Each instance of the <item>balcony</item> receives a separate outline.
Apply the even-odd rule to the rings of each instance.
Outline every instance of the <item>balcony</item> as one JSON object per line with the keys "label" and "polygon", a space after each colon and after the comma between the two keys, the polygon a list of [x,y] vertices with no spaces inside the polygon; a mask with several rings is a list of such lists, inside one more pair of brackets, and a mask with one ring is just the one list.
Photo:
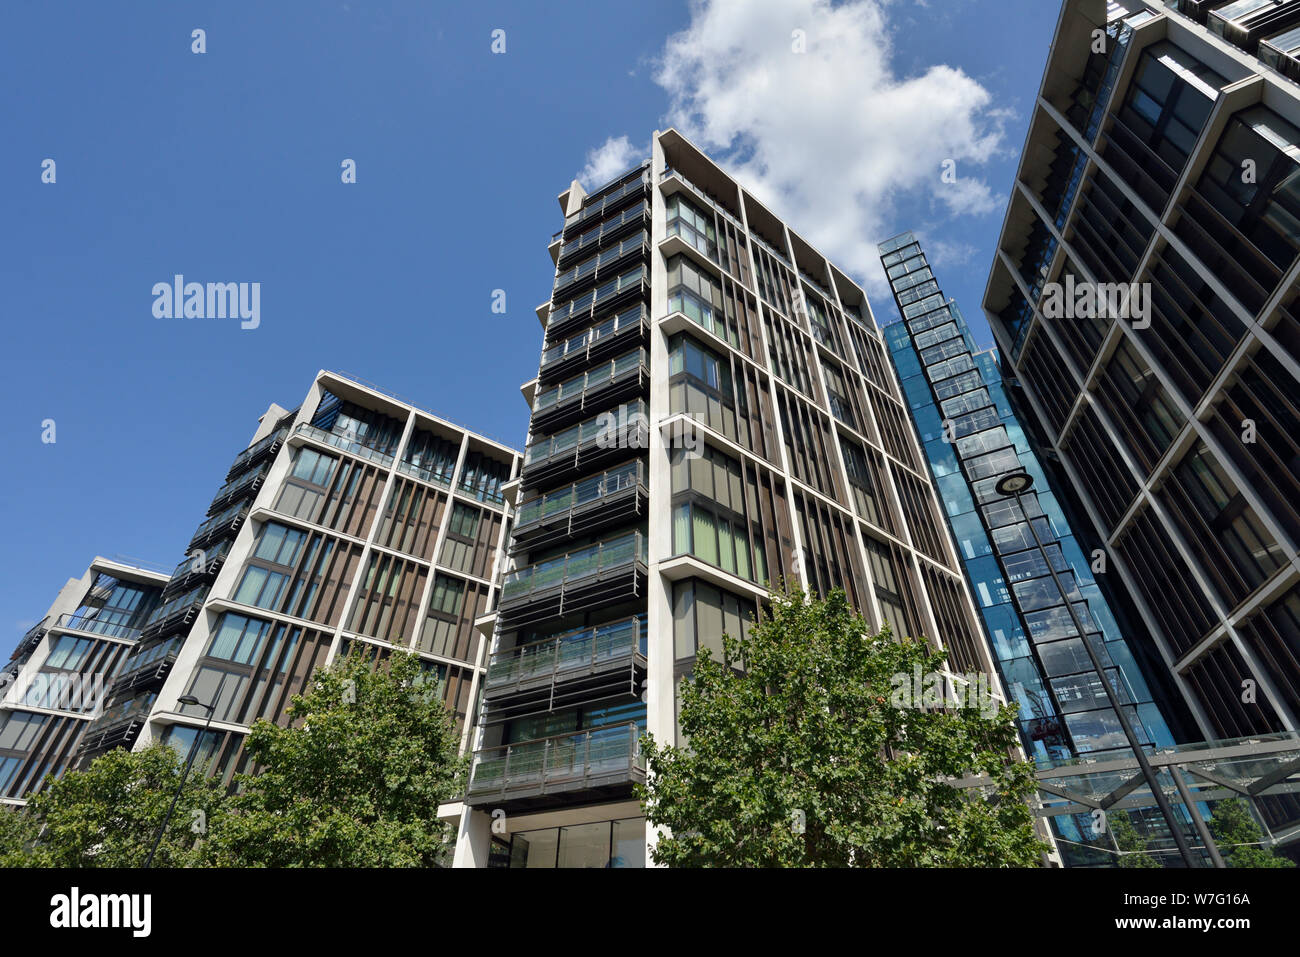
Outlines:
{"label": "balcony", "polygon": [[149,641],[173,635],[185,630],[195,621],[207,596],[208,586],[199,586],[170,600],[158,608],[140,631],[139,635],[140,641]]}
{"label": "balcony", "polygon": [[49,621],[48,617],[30,628],[19,641],[12,654],[10,660],[13,661],[30,656],[48,631]]}
{"label": "balcony", "polygon": [[607,357],[639,340],[644,344],[648,340],[649,324],[644,305],[639,303],[631,308],[546,349],[542,354],[538,379],[539,383],[552,382],[566,371]]}
{"label": "balcony", "polygon": [[643,393],[649,384],[649,356],[644,348],[634,350],[602,364],[596,368],[538,392],[534,402],[531,425],[534,430],[549,430],[579,419],[585,414],[604,409]]}
{"label": "balcony", "polygon": [[643,618],[631,619],[576,631],[502,651],[491,656],[484,686],[484,705],[490,715],[486,723],[493,724],[525,716],[617,697],[636,698],[646,674],[646,632]]}
{"label": "balcony", "polygon": [[1291,80],[1300,82],[1300,29],[1295,29],[1269,38],[1260,42],[1257,56],[1262,62],[1276,69]]}
{"label": "balcony", "polygon": [[209,546],[221,541],[228,536],[233,537],[240,527],[249,509],[249,502],[240,501],[229,507],[224,511],[208,519],[197,528],[187,548],[187,552],[196,549],[205,549]]}
{"label": "balcony", "polygon": [[518,809],[551,806],[567,801],[593,801],[628,795],[634,783],[645,782],[645,768],[639,745],[640,729],[636,723],[614,726],[485,749],[475,753],[466,804],[472,806],[488,804]]}
{"label": "balcony", "polygon": [[616,524],[628,525],[645,513],[648,500],[645,463],[636,459],[576,483],[524,501],[518,508],[512,540],[512,550],[536,548],[574,536],[591,534]]}
{"label": "balcony", "polygon": [[1206,24],[1210,32],[1216,34],[1248,53],[1254,54],[1257,50],[1261,39],[1284,31],[1300,22],[1300,0],[1255,0],[1255,3],[1234,3],[1209,11]]}
{"label": "balcony", "polygon": [[537,440],[526,448],[522,479],[524,486],[533,487],[554,481],[572,470],[589,475],[596,467],[606,467],[627,457],[628,453],[646,449],[649,445],[649,426],[648,405],[642,400],[638,399],[554,434]]}
{"label": "balcony", "polygon": [[649,185],[649,178],[644,168],[640,176],[608,192],[594,200],[588,200],[588,204],[578,212],[566,218],[563,232],[566,237],[573,235],[582,226],[598,219],[604,219],[636,197],[644,197]]}
{"label": "balcony", "polygon": [[666,168],[661,175],[661,187],[665,195],[671,195],[679,186],[687,191],[717,212],[743,234],[745,230],[739,218],[720,201],[697,185],[677,170],[670,168]]}
{"label": "balcony", "polygon": [[278,451],[287,433],[287,429],[281,429],[276,432],[264,438],[246,449],[235,458],[227,474],[227,481],[231,480],[240,473],[258,462],[271,457]]}
{"label": "balcony", "polygon": [[71,631],[94,634],[126,641],[133,641],[139,638],[142,629],[120,623],[96,618],[93,613],[68,613],[59,616],[52,628],[62,631]]}
{"label": "balcony", "polygon": [[397,471],[404,474],[436,485],[444,489],[450,488],[450,482],[443,467],[427,467],[404,461],[399,461],[396,466]]}
{"label": "balcony", "polygon": [[174,596],[190,590],[201,584],[213,582],[223,565],[230,544],[228,540],[221,543],[215,553],[205,554],[201,563],[194,558],[187,557],[179,563],[172,576],[163,588],[161,597],[164,603]]}
{"label": "balcony", "polygon": [[112,705],[89,725],[78,749],[78,755],[97,754],[118,747],[130,747],[146,721],[150,709],[157,696],[153,694],[146,694]]}
{"label": "balcony", "polygon": [[253,497],[262,485],[270,466],[268,462],[260,468],[246,472],[235,480],[228,482],[217,492],[209,506],[208,513],[213,515],[238,500]]}
{"label": "balcony", "polygon": [[[645,230],[650,223],[650,205],[642,201],[596,227],[590,229],[563,243],[556,261],[558,269],[566,269],[585,254],[621,239],[638,229]],[[556,234],[551,241],[553,246],[561,234]]]}
{"label": "balcony", "polygon": [[127,692],[134,692],[147,687],[160,688],[176,660],[184,637],[176,636],[169,640],[159,642],[146,649],[138,649],[125,661],[124,670],[114,679],[110,693],[115,697]]}
{"label": "balcony", "polygon": [[622,535],[554,558],[513,570],[507,574],[498,605],[498,627],[506,631],[562,615],[634,598],[644,594],[647,569],[644,537],[639,531]]}
{"label": "balcony", "polygon": [[644,231],[593,254],[587,259],[557,275],[553,286],[553,298],[569,297],[584,289],[611,277],[615,277],[630,266],[634,257],[643,262],[647,259],[649,248],[648,237]]}
{"label": "balcony", "polygon": [[292,435],[313,440],[378,464],[386,468],[392,465],[394,460],[393,456],[363,443],[355,438],[330,432],[308,423],[300,423]]}
{"label": "balcony", "polygon": [[546,336],[552,338],[567,334],[629,304],[635,300],[643,298],[649,291],[649,272],[644,266],[639,265],[572,300],[553,306],[547,319]]}

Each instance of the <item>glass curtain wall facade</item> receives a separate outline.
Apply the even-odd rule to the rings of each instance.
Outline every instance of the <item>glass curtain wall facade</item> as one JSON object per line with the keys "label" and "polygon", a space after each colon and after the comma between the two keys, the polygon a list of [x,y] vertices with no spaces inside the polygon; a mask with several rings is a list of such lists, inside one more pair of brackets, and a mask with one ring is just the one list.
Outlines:
{"label": "glass curtain wall facade", "polygon": [[522,388],[532,414],[501,601],[490,623],[493,640],[456,863],[461,866],[646,866],[652,842],[631,789],[646,773],[636,741],[645,730],[661,741],[677,741],[677,690],[703,647],[720,653],[722,633],[740,634],[762,615],[769,588],[796,585],[819,594],[840,587],[869,620],[947,648],[953,673],[994,675],[993,665],[880,331],[863,291],[682,136],[671,130],[654,134],[650,159],[588,194],[576,182],[558,198],[566,220],[549,245],[556,267],[552,297],[537,310],[544,330],[538,376]]}
{"label": "glass curtain wall facade", "polygon": [[519,454],[342,374],[321,371],[298,410],[270,407],[248,447],[237,455],[170,578],[110,690],[108,706],[82,741],[82,761],[115,747],[139,747],[160,740],[187,754],[208,716],[205,707],[178,704],[177,698],[189,695],[214,708],[212,727],[198,744],[197,759],[226,780],[246,768],[241,744],[250,725],[260,718],[284,723],[291,697],[303,691],[313,672],[358,644],[371,650],[376,665],[396,647],[416,650],[460,728],[464,747],[487,653],[473,620],[489,610],[497,598],[497,571],[511,512],[504,491],[519,467]]}
{"label": "glass curtain wall facade", "polygon": [[40,789],[49,775],[56,777],[75,764],[85,733],[105,707],[107,693],[139,642],[142,627],[157,607],[167,574],[105,558],[96,558],[82,577],[68,581],[45,616],[23,636],[0,675],[0,803],[20,803]]}
{"label": "glass curtain wall facade", "polygon": [[[880,245],[881,257],[901,319],[883,330],[997,662],[1009,698],[1019,706],[1021,740],[1026,754],[1043,765],[1131,750],[1066,606],[1066,592],[1127,712],[1143,746],[1172,746],[1174,738],[1110,606],[1005,393],[995,350],[979,351],[955,301],[945,298],[920,243],[906,232]],[[1092,840],[1089,816],[1053,818],[1066,864],[1091,861],[1075,848]],[[1022,471],[1034,476],[1034,486],[1018,500],[995,489],[1000,477]],[[1047,567],[1048,556],[1062,584],[1059,588]],[[1027,525],[1032,520],[1037,542]]]}
{"label": "glass curtain wall facade", "polygon": [[[1062,10],[982,304],[1000,348],[1003,373],[1023,405],[1022,421],[1088,521],[1088,536],[1106,551],[1109,572],[1128,594],[1203,738],[1213,740],[1297,729],[1300,718],[1300,343],[1300,91],[1277,54],[1300,23],[1300,4],[1124,1],[1105,5],[1066,0]],[[1298,816],[1293,804],[1274,800],[1269,826],[1282,831]]]}

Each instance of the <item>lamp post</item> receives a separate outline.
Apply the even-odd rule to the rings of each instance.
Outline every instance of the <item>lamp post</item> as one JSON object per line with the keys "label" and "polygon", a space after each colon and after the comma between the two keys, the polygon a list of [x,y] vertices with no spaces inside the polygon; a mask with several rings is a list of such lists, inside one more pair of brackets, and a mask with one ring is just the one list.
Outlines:
{"label": "lamp post", "polygon": [[1025,471],[1006,474],[994,486],[1000,494],[1013,496],[1021,515],[1031,531],[1032,537],[1065,604],[1070,617],[1087,653],[1093,669],[1120,724],[1126,739],[1138,763],[1143,777],[1152,793],[1165,820],[1185,865],[1190,869],[1198,866],[1180,826],[1128,718],[1085,629],[1035,528],[1032,520],[1024,510],[1021,496],[1033,486],[1033,477]]}
{"label": "lamp post", "polygon": [[151,849],[143,867],[150,868],[170,820],[173,815],[196,756],[198,742],[209,730],[215,710],[215,705],[205,704],[192,695],[178,697],[178,704],[199,706],[206,710],[207,717],[202,733],[196,735],[190,746],[182,777],[167,813],[158,829]]}

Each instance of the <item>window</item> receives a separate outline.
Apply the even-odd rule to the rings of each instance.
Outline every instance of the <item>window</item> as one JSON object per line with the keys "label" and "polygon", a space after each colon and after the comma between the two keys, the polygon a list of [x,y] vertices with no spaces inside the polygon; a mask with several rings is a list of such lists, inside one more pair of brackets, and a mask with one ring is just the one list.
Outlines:
{"label": "window", "polygon": [[93,640],[65,634],[55,639],[42,668],[72,671],[76,671],[86,659],[95,643]]}
{"label": "window", "polygon": [[441,573],[435,576],[429,609],[420,634],[418,645],[419,650],[446,657],[464,659],[468,654],[468,649],[459,647],[462,638],[461,619],[467,587],[465,581]]}
{"label": "window", "polygon": [[462,572],[472,573],[476,550],[477,538],[482,512],[478,509],[456,501],[452,511],[440,559],[443,564]]}
{"label": "window", "polygon": [[641,868],[645,866],[645,823],[642,818],[621,820],[517,832],[510,837],[509,868]]}
{"label": "window", "polygon": [[739,638],[746,635],[755,618],[756,607],[753,601],[735,595],[698,580],[684,580],[673,584],[674,656],[678,660],[695,658],[701,649],[709,649],[715,662],[722,659],[722,637],[724,633]]}
{"label": "window", "polygon": [[304,446],[299,449],[292,472],[293,476],[315,485],[323,486],[327,485],[338,461],[335,457],[326,455],[312,448]]}
{"label": "window", "polygon": [[1286,561],[1284,554],[1205,444],[1200,441],[1175,468],[1176,481],[1161,490],[1172,516],[1184,531],[1190,547],[1200,555],[1208,573],[1216,582],[1225,599],[1233,603],[1241,600]]}

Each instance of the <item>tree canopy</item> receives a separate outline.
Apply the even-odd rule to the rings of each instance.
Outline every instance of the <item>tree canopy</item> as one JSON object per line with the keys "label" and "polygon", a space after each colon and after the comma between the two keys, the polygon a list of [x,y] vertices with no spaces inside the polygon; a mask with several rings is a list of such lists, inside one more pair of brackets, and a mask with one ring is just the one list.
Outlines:
{"label": "tree canopy", "polygon": [[[930,707],[914,698],[901,707],[897,691],[915,675],[938,675],[945,667],[946,655],[917,640],[872,632],[868,622],[852,610],[841,590],[816,600],[796,591],[773,597],[770,614],[744,636],[724,636],[723,662],[702,651],[680,693],[680,725],[684,747],[644,738],[648,782],[639,790],[650,824],[665,829],[652,852],[656,862],[675,866],[820,867],[871,866],[1035,866],[1045,846],[1035,836],[1029,801],[1035,789],[1032,765],[1011,758],[1017,743],[1013,708]],[[992,783],[984,794],[959,788],[952,782],[971,775],[987,775]]]}
{"label": "tree canopy", "polygon": [[378,668],[358,644],[332,668],[317,671],[308,694],[294,697],[288,727],[261,720],[251,728],[244,745],[257,773],[238,776],[238,792],[228,802],[222,826],[205,845],[205,863],[220,865],[287,867],[313,866],[366,867],[432,866],[440,862],[454,836],[448,825],[436,820],[437,807],[461,794],[465,761],[458,757],[458,736],[452,718],[416,655],[396,650]]}

